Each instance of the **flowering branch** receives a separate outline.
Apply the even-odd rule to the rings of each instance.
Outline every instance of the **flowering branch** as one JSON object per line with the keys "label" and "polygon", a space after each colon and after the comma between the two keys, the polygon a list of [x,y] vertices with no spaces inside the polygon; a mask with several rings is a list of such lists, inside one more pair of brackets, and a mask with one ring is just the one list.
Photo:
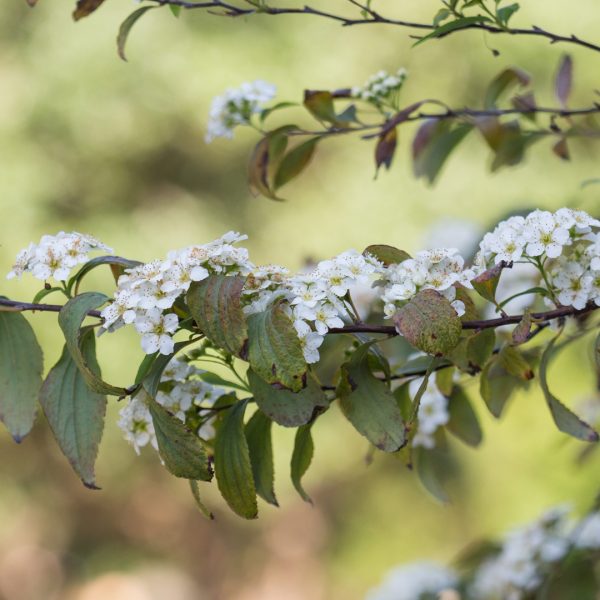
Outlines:
{"label": "flowering branch", "polygon": [[[272,16],[287,15],[309,15],[339,22],[343,27],[374,24],[394,26],[434,33],[438,29],[437,25],[389,18],[371,9],[354,2],[363,12],[363,17],[355,18],[328,12],[306,5],[302,7],[272,7],[261,3],[253,8],[242,8],[221,0],[212,0],[208,2],[189,2],[185,0],[151,0],[155,5],[179,7],[186,10],[201,9],[209,11],[213,9],[222,9],[224,16],[233,17],[241,17],[259,14]],[[534,25],[529,28],[514,28],[483,22],[467,22],[448,31],[442,31],[433,37],[439,38],[446,37],[459,31],[468,30],[480,30],[496,35],[504,34],[514,36],[529,36],[546,38],[551,44],[562,43],[567,43],[600,53],[600,45],[584,40],[573,34],[569,35],[562,35],[554,33]]]}

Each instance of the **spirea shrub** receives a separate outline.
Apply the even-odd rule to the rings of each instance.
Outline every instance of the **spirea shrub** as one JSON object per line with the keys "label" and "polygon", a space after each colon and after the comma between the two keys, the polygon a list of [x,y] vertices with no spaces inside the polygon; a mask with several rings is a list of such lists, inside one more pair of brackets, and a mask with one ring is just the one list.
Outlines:
{"label": "spirea shrub", "polygon": [[[145,263],[110,255],[91,257],[89,253],[109,248],[91,237],[73,232],[47,236],[19,253],[9,278],[31,275],[46,282],[31,303],[0,299],[0,317],[10,335],[3,336],[2,418],[18,441],[32,428],[38,398],[62,450],[86,485],[95,486],[93,465],[103,428],[106,395],[127,397],[117,422],[136,452],[153,446],[167,469],[194,482],[212,480],[214,470],[221,493],[234,511],[248,519],[257,515],[256,495],[275,504],[271,425],[298,428],[290,475],[302,495],[301,478],[313,455],[312,429],[323,413],[337,406],[355,429],[380,451],[402,454],[432,493],[444,499],[443,456],[451,451],[445,439],[448,433],[475,447],[483,435],[466,380],[479,377],[481,400],[494,416],[500,416],[511,394],[537,377],[558,429],[587,443],[598,441],[597,432],[551,393],[547,380],[548,364],[557,352],[597,328],[596,311],[600,306],[600,222],[584,212],[563,208],[554,213],[536,210],[527,215],[510,217],[484,236],[471,265],[451,247],[417,252],[414,256],[391,246],[371,245],[361,253],[352,249],[294,273],[280,265],[255,266],[243,245],[246,236],[231,231],[214,241],[169,252],[166,257]],[[122,327],[131,327],[140,335],[140,367],[128,386],[117,387],[102,380],[95,354],[96,337],[116,335]],[[63,355],[41,384],[41,352],[23,311],[55,311],[66,340]],[[496,292],[504,273],[523,268],[536,270],[537,284],[499,298]],[[97,291],[81,291],[89,272],[108,264],[117,280],[111,297]],[[531,301],[522,315],[508,315],[504,308],[525,294]],[[333,377],[320,368],[324,356],[340,361]],[[64,306],[42,303],[49,294],[65,297]],[[74,386],[60,385],[68,377]]]}

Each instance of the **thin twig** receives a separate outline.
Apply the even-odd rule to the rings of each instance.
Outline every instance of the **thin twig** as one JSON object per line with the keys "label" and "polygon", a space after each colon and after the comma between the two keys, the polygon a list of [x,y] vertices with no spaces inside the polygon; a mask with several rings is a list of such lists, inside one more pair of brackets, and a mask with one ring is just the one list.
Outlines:
{"label": "thin twig", "polygon": [[[221,9],[223,16],[234,17],[242,17],[257,14],[273,16],[286,15],[308,15],[322,18],[340,23],[344,27],[376,24],[393,26],[430,32],[435,31],[436,26],[432,24],[388,18],[356,1],[350,0],[368,15],[360,18],[354,18],[317,9],[307,5],[300,7],[275,7],[263,5],[257,5],[252,8],[242,8],[221,0],[214,0],[206,2],[191,2],[184,0],[152,0],[156,5],[163,6],[167,5],[180,7],[188,10],[203,9],[210,13],[212,9]],[[573,34],[563,35],[554,33],[534,25],[529,28],[517,28],[501,27],[483,22],[476,22],[467,24],[437,36],[437,40],[461,31],[470,30],[480,30],[494,35],[527,36],[541,37],[547,40],[552,44],[561,43],[579,46],[600,53],[600,45],[584,40]]]}
{"label": "thin twig", "polygon": [[[550,311],[531,313],[531,317],[538,325],[558,318],[570,316],[580,316],[600,309],[595,303],[591,303],[581,310],[570,306],[561,307]],[[21,312],[29,311],[50,312],[60,312],[64,305],[30,303],[0,298],[0,311]],[[372,333],[392,336],[399,335],[394,326],[367,324],[353,324],[338,328],[329,329],[328,334]],[[483,320],[462,321],[462,328],[466,330],[478,330],[501,327],[501,326],[519,323],[524,318],[522,314]],[[87,315],[102,319],[100,311],[90,310]]]}

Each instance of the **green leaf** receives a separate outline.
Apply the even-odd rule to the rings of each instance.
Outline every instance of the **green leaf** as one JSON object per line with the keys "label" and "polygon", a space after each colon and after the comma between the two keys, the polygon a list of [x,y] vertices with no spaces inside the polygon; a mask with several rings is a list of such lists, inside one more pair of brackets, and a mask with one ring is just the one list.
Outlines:
{"label": "green leaf", "polygon": [[314,446],[311,432],[312,422],[298,428],[295,438],[294,448],[291,460],[291,477],[293,485],[303,500],[312,504],[312,500],[304,490],[301,482],[302,478],[308,469],[312,461],[314,453]]}
{"label": "green leaf", "polygon": [[96,309],[107,301],[108,297],[103,294],[95,292],[88,292],[74,297],[65,304],[59,313],[58,322],[65,336],[67,346],[75,363],[81,372],[89,388],[98,393],[119,396],[124,396],[128,393],[126,389],[113,386],[103,381],[100,376],[91,369],[81,351],[82,331],[81,326],[89,311]]}
{"label": "green leaf", "polygon": [[505,91],[515,86],[527,86],[531,81],[530,76],[522,70],[517,68],[511,67],[503,71],[492,80],[486,92],[484,103],[484,108],[489,109],[496,107],[497,100]]}
{"label": "green leaf", "polygon": [[250,368],[247,374],[251,391],[260,409],[273,420],[280,425],[287,427],[296,427],[308,423],[318,407],[327,407],[328,403],[325,395],[316,379],[310,373],[307,379],[307,386],[299,392],[293,392],[289,390],[278,388],[266,382]]}
{"label": "green leaf", "polygon": [[292,322],[281,305],[275,305],[269,309],[249,316],[247,320],[249,337],[248,350],[248,361],[254,371],[268,383],[277,384],[296,392],[305,387],[307,367],[304,357],[301,343]]}
{"label": "green leaf", "polygon": [[451,11],[446,8],[443,8],[439,9],[434,18],[433,23],[434,27],[438,28],[437,27],[452,14]]}
{"label": "green leaf", "polygon": [[469,366],[479,372],[485,365],[493,354],[496,338],[495,330],[491,328],[482,330],[468,337],[466,343],[466,353]]}
{"label": "green leaf", "polygon": [[256,488],[256,493],[267,502],[278,507],[278,505],[274,490],[274,472],[272,442],[271,432],[272,426],[272,421],[261,410],[257,410],[253,415],[246,425],[245,432],[252,468],[253,477]]}
{"label": "green leaf", "polygon": [[288,134],[292,131],[299,131],[295,125],[285,125],[267,133],[263,139],[258,142],[253,151],[248,166],[248,181],[251,192],[256,195],[260,194],[270,199],[278,201],[284,200],[277,196],[272,187],[271,180],[271,174],[277,170],[288,143]]}
{"label": "green leaf", "polygon": [[376,447],[386,452],[395,452],[405,444],[405,427],[401,412],[395,398],[387,386],[373,375],[368,366],[368,355],[371,343],[367,343],[359,347],[352,355],[349,361],[342,365],[340,383],[337,390],[337,394],[342,412],[360,434],[364,436]]}
{"label": "green leaf", "polygon": [[442,450],[438,448],[428,449],[421,447],[413,448],[413,457],[417,475],[424,488],[434,497],[441,502],[445,504],[449,502],[449,497],[445,489],[444,482],[446,475],[446,465],[447,461]]}
{"label": "green leaf", "polygon": [[520,7],[518,3],[514,3],[504,7],[496,9],[496,14],[499,22],[502,26],[506,27],[511,17],[518,11]]}
{"label": "green leaf", "polygon": [[216,433],[214,455],[215,473],[219,489],[223,497],[234,512],[245,519],[253,519],[257,517],[258,511],[255,486],[248,445],[244,431],[244,415],[248,401],[243,400],[237,403],[225,412],[223,420]]}
{"label": "green leaf", "polygon": [[214,373],[210,372],[203,372],[198,374],[199,378],[204,381],[212,385],[232,388],[237,389],[243,391],[247,391],[247,388],[239,383],[224,378]]}
{"label": "green leaf", "polygon": [[[138,261],[131,260],[116,256],[100,256],[92,259],[85,263],[71,279],[69,283],[69,289],[75,289],[75,295],[77,295],[79,286],[82,280],[89,272],[98,267],[104,265],[108,265],[112,268],[117,267],[121,270],[119,271],[141,265],[142,263]],[[115,277],[115,281],[119,278]]]}
{"label": "green leaf", "polygon": [[371,255],[386,266],[393,264],[398,264],[412,257],[406,252],[392,246],[380,244],[381,245],[370,245],[363,251],[363,255]]}
{"label": "green leaf", "polygon": [[442,37],[456,30],[468,28],[472,25],[491,21],[489,18],[481,15],[469,17],[462,17],[442,25],[429,34],[421,38],[414,43],[413,47],[417,46],[430,39]]}
{"label": "green leaf", "polygon": [[[94,467],[99,445],[102,437],[106,410],[106,397],[89,389],[82,375],[65,344],[60,360],[50,371],[40,391],[39,400],[57,442],[73,468],[87,487],[96,488]],[[100,376],[100,369],[96,359],[95,348],[95,338],[91,330],[82,337],[82,353],[91,370]]]}
{"label": "green leaf", "polygon": [[337,117],[333,102],[333,95],[328,91],[319,91],[305,90],[304,95],[304,105],[310,113],[320,121],[327,121],[334,124],[337,124]]}
{"label": "green leaf", "polygon": [[598,433],[589,425],[582,420],[563,404],[550,391],[547,380],[547,371],[549,363],[554,353],[554,346],[559,336],[555,336],[548,344],[542,354],[539,370],[540,385],[554,421],[559,430],[580,440],[590,442],[597,442],[599,439]]}
{"label": "green leaf", "polygon": [[148,11],[158,7],[154,6],[145,6],[140,8],[139,8],[132,13],[124,20],[120,26],[117,38],[117,43],[118,55],[122,60],[127,61],[125,54],[125,47],[130,31],[137,21]]}
{"label": "green leaf", "polygon": [[188,291],[186,300],[193,318],[204,335],[217,346],[236,356],[240,356],[245,345],[248,335],[245,318],[241,304],[241,294],[245,284],[246,278],[241,276],[230,276],[213,274],[202,281],[193,283]]}
{"label": "green leaf", "polygon": [[72,16],[75,21],[77,21],[89,15],[99,8],[103,4],[104,0],[78,0],[74,11]]}
{"label": "green leaf", "polygon": [[462,387],[456,385],[449,398],[449,420],[446,425],[446,429],[470,446],[476,447],[481,443],[483,435],[477,416],[468,397]]}
{"label": "green leaf", "polygon": [[297,146],[291,150],[283,157],[274,177],[274,189],[277,190],[300,174],[309,164],[315,152],[317,143],[321,140],[319,136],[308,140]]}
{"label": "green leaf", "polygon": [[143,388],[151,398],[155,398],[157,394],[162,375],[167,366],[174,357],[179,351],[194,342],[188,341],[176,342],[174,348],[174,352],[168,355],[159,354],[149,355],[154,357],[150,364],[143,365],[148,357],[145,358],[141,365],[136,378],[137,383],[141,382]]}
{"label": "green leaf", "polygon": [[455,386],[454,382],[454,378],[456,371],[455,366],[450,368],[446,368],[440,369],[435,372],[435,383],[439,391],[445,396],[450,396]]}
{"label": "green leaf", "polygon": [[491,303],[496,304],[496,292],[502,271],[507,267],[507,263],[504,261],[501,262],[485,271],[472,280],[471,283],[479,295]]}
{"label": "green leaf", "polygon": [[425,289],[416,294],[408,303],[398,309],[393,318],[397,331],[406,338],[408,342],[423,352],[434,355],[442,355],[450,351],[459,343],[462,330],[462,324],[456,312],[448,300],[438,292],[432,289]]}
{"label": "green leaf", "polygon": [[289,102],[280,102],[272,106],[261,111],[259,119],[262,124],[268,117],[272,113],[289,107],[298,106],[298,103],[293,102]]}
{"label": "green leaf", "polygon": [[192,480],[210,481],[212,476],[205,449],[199,437],[187,428],[184,423],[151,398],[147,396],[148,407],[152,417],[158,445],[159,453],[167,469],[175,476]]}
{"label": "green leaf", "polygon": [[42,383],[43,355],[32,328],[23,315],[17,312],[8,312],[0,311],[0,417],[15,441],[20,442],[30,431],[35,420],[37,396]]}
{"label": "green leaf", "polygon": [[182,7],[177,5],[169,5],[169,7],[174,17],[175,16],[178,19],[181,13]]}
{"label": "green leaf", "polygon": [[457,146],[474,127],[470,124],[460,124],[453,128],[451,124],[444,120],[431,120],[425,122],[419,129],[413,141],[412,149],[413,157],[413,169],[416,178],[424,177],[433,185],[446,161]]}
{"label": "green leaf", "polygon": [[521,387],[523,384],[521,380],[507,373],[500,363],[498,357],[493,357],[484,368],[480,376],[480,393],[490,412],[494,417],[499,418],[502,414],[507,402],[517,387]]}
{"label": "green leaf", "polygon": [[499,354],[499,359],[500,363],[507,373],[525,381],[531,380],[534,376],[532,367],[523,355],[518,349],[513,346],[504,346]]}
{"label": "green leaf", "polygon": [[203,502],[200,495],[199,485],[196,480],[189,480],[190,489],[194,498],[196,505],[203,515],[209,519],[214,521],[214,516],[212,512],[211,513]]}

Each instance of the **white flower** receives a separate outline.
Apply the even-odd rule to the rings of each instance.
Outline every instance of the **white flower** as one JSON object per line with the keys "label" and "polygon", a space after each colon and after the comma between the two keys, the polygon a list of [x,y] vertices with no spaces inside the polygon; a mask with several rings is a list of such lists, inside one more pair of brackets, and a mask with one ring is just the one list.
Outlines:
{"label": "white flower", "polygon": [[570,261],[568,262],[559,262],[551,272],[552,283],[558,292],[557,297],[560,303],[566,306],[570,305],[577,309],[583,309],[586,305],[590,296],[593,278],[587,274],[584,268],[580,263]]}
{"label": "white flower", "polygon": [[295,314],[298,319],[314,322],[315,329],[319,335],[325,335],[330,328],[344,327],[344,323],[340,317],[337,310],[333,305],[327,303],[323,303],[313,309],[305,305],[300,305],[295,309]]}
{"label": "white flower", "polygon": [[119,411],[119,416],[118,425],[123,431],[126,439],[134,448],[137,454],[140,454],[140,449],[150,443],[156,449],[158,449],[154,427],[151,415],[147,406],[148,397],[142,390],[136,396],[132,398],[126,406]]}
{"label": "white flower", "polygon": [[407,73],[404,68],[400,68],[393,76],[382,70],[369,77],[362,87],[357,86],[353,87],[351,93],[352,97],[361,99],[375,104],[379,106],[393,94],[399,91],[406,79]]}
{"label": "white flower", "polygon": [[526,251],[529,256],[534,257],[540,256],[545,253],[548,258],[556,258],[561,255],[563,246],[570,244],[570,236],[568,230],[559,226],[553,214],[547,211],[535,211],[527,216],[524,232],[524,236],[527,243],[526,247]]}
{"label": "white flower", "polygon": [[439,593],[445,590],[451,590],[457,585],[458,579],[454,572],[435,563],[425,561],[412,563],[393,569],[379,587],[372,590],[366,595],[366,600],[419,600],[423,598],[436,598]]}
{"label": "white flower", "polygon": [[233,138],[233,130],[236,126],[249,124],[252,115],[259,113],[263,110],[262,105],[274,98],[276,91],[275,85],[259,80],[249,83],[244,83],[237,89],[227,89],[223,95],[214,98],[211,105],[205,139],[208,144],[217,137],[224,137],[229,139]]}
{"label": "white flower", "polygon": [[[448,404],[448,400],[439,390],[433,381],[429,380],[427,387],[420,400],[418,412],[418,433],[426,437],[418,438],[418,443],[427,447],[433,447],[426,438],[433,435],[439,426],[445,425],[449,421]],[[422,378],[411,381],[409,389],[411,396],[415,396],[422,383]],[[421,444],[421,439],[425,442]]]}
{"label": "white flower", "polygon": [[148,355],[158,351],[161,354],[167,355],[173,352],[174,346],[174,342],[170,334],[176,331],[178,324],[178,318],[175,314],[171,313],[163,315],[159,309],[154,308],[149,310],[144,314],[136,318],[135,325],[138,332],[142,334],[141,344],[143,349]]}
{"label": "white flower", "polygon": [[[310,329],[303,335],[299,334],[299,338],[305,359],[308,364],[312,364],[318,362],[320,357],[318,349],[322,344],[324,340],[324,337],[315,332],[311,331]],[[296,321],[295,324],[297,329],[300,322]]]}
{"label": "white flower", "polygon": [[29,272],[35,277],[41,280],[47,280],[53,278],[58,281],[66,281],[69,277],[71,270],[79,264],[89,261],[88,253],[94,250],[101,250],[110,254],[112,250],[91,236],[86,235],[75,232],[67,233],[61,231],[55,236],[44,235],[37,246],[32,243],[18,254],[12,269],[7,275],[8,279],[19,277],[25,272]]}

